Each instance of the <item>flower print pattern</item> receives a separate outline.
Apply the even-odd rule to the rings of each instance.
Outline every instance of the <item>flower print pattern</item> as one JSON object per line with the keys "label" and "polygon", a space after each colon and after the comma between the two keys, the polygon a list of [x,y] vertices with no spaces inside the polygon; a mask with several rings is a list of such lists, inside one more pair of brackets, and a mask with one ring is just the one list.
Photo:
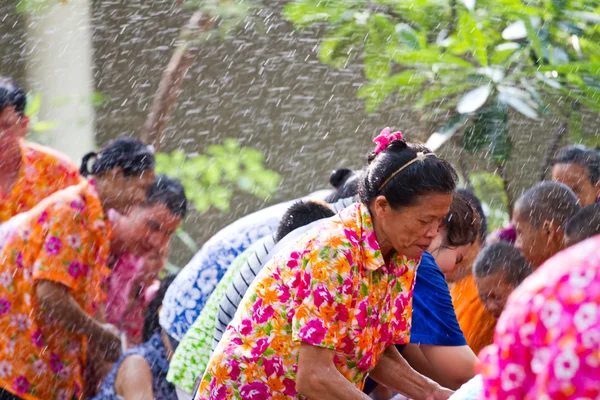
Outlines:
{"label": "flower print pattern", "polygon": [[315,233],[306,235],[288,252],[279,253],[267,263],[248,290],[233,320],[230,324],[210,360],[195,399],[297,399],[295,387],[300,342],[335,350],[335,367],[356,387],[361,388],[368,373],[374,368],[383,352],[389,345],[408,342],[411,322],[411,301],[418,260],[410,259],[398,254],[393,255],[388,266],[384,262],[378,243],[374,238],[372,221],[367,208],[361,204],[356,204],[345,209],[337,216],[324,222]]}
{"label": "flower print pattern", "polygon": [[80,183],[79,168],[65,156],[46,147],[31,143],[21,142],[22,166],[19,177],[9,193],[5,194],[0,193],[0,224],[19,214],[31,209],[41,201],[58,191]]}
{"label": "flower print pattern", "polygon": [[236,257],[242,254],[250,246],[262,238],[276,231],[282,215],[293,202],[286,202],[269,207],[247,216],[235,222],[223,229],[206,242],[195,256],[182,270],[169,288],[165,296],[160,317],[160,325],[172,338],[181,341],[186,333],[197,319],[218,284]]}
{"label": "flower print pattern", "polygon": [[[77,387],[82,387],[82,380],[80,360],[85,356],[84,338],[80,335],[63,329],[52,320],[52,316],[41,312],[35,298],[35,282],[41,279],[59,283],[68,288],[72,297],[86,313],[94,317],[98,301],[104,301],[105,296],[100,285],[109,272],[107,267],[110,232],[110,226],[105,223],[105,216],[97,193],[92,183],[85,182],[49,197],[44,208],[35,208],[24,215],[28,216],[16,227],[16,233],[4,244],[0,256],[0,343],[4,344],[0,360],[9,364],[11,368],[4,367],[0,373],[0,387],[25,399],[40,398],[51,400],[73,396]],[[94,230],[94,223],[97,219],[103,222],[104,230]],[[75,243],[70,238],[79,237],[81,242],[77,251],[71,244]],[[9,283],[8,271],[12,280],[8,287],[1,283]],[[77,203],[76,209],[70,206]]]}
{"label": "flower print pattern", "polygon": [[483,399],[549,399],[558,400],[580,398],[600,398],[600,388],[597,381],[600,372],[600,314],[600,236],[596,236],[560,253],[545,263],[513,292],[497,325],[494,343],[480,353],[484,389]]}

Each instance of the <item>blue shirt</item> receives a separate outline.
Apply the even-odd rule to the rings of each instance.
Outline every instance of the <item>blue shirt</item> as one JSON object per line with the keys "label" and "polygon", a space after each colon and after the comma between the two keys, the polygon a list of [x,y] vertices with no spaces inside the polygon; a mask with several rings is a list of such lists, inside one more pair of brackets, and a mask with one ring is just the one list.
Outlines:
{"label": "blue shirt", "polygon": [[437,265],[433,256],[429,252],[424,252],[418,268],[413,297],[413,313],[410,343],[443,346],[460,346],[467,345],[466,340],[460,328],[453,305],[449,289],[443,274]]}
{"label": "blue shirt", "polygon": [[[437,265],[433,256],[429,252],[424,252],[418,269],[413,294],[413,311],[410,343],[440,346],[460,346],[467,345],[466,340],[460,328],[454,309],[450,292],[443,274]],[[376,387],[376,382],[368,377],[363,391],[368,394]],[[401,353],[405,345],[396,345]]]}
{"label": "blue shirt", "polygon": [[155,333],[147,342],[124,353],[117,362],[113,365],[112,369],[103,382],[98,393],[92,400],[118,400],[123,398],[116,394],[115,384],[118,371],[121,365],[126,358],[133,355],[140,355],[146,360],[150,368],[152,376],[154,398],[162,400],[177,400],[177,398],[175,386],[168,382],[166,378],[169,367],[169,361],[167,355],[167,351],[164,345],[159,331]]}

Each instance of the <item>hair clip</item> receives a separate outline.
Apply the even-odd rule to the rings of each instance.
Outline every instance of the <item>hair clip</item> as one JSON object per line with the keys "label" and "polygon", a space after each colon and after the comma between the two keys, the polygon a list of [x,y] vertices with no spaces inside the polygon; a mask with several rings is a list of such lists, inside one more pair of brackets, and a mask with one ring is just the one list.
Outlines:
{"label": "hair clip", "polygon": [[378,154],[386,149],[392,142],[403,139],[402,132],[398,131],[391,133],[391,128],[387,127],[381,131],[381,132],[377,137],[373,139],[373,143],[377,145],[374,151],[375,154]]}

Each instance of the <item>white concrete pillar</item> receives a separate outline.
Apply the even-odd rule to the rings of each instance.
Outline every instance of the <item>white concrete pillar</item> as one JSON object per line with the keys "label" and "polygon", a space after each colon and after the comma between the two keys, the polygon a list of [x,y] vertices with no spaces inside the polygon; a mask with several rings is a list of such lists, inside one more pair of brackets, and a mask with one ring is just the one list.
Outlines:
{"label": "white concrete pillar", "polygon": [[41,104],[39,115],[40,121],[52,121],[56,125],[51,129],[38,134],[42,142],[67,154],[78,162],[83,154],[94,149],[94,111],[92,101],[94,92],[92,64],[93,59],[90,0],[51,0],[51,6],[28,14],[28,50],[27,75],[30,89],[41,95]]}

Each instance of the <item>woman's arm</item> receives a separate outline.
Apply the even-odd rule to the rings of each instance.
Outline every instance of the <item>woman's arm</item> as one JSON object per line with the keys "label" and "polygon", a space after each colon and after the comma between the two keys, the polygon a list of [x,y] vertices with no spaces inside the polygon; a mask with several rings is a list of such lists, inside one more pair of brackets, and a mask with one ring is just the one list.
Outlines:
{"label": "woman's arm", "polygon": [[410,398],[417,400],[447,400],[453,392],[447,389],[443,388],[437,383],[415,371],[400,354],[394,345],[390,345],[385,351],[374,370],[369,374],[374,380]]}
{"label": "woman's arm", "polygon": [[100,323],[87,314],[73,298],[69,293],[67,288],[63,285],[59,283],[46,280],[38,280],[36,290],[36,296],[40,304],[45,315],[49,315],[55,321],[59,322],[68,330],[87,336],[100,347],[103,348],[103,353],[106,361],[116,361],[121,353],[121,341],[116,329],[110,325]]}
{"label": "woman's arm", "polygon": [[[423,355],[435,372],[435,375],[430,377],[442,385],[455,390],[471,379],[475,376],[475,368],[478,361],[476,356],[469,346],[444,346],[422,345],[417,347]],[[437,379],[433,376],[440,377]]]}
{"label": "woman's arm", "polygon": [[328,400],[336,400],[340,399],[349,400],[369,400],[370,398],[346,379],[336,368],[334,362],[335,351],[302,343],[300,350],[298,362],[298,370],[296,382],[296,388],[299,393],[309,399]]}
{"label": "woman's arm", "polygon": [[125,400],[154,400],[152,373],[147,362],[142,356],[136,355],[132,355],[125,358],[117,371],[117,375],[115,381],[115,393],[120,396]]}

